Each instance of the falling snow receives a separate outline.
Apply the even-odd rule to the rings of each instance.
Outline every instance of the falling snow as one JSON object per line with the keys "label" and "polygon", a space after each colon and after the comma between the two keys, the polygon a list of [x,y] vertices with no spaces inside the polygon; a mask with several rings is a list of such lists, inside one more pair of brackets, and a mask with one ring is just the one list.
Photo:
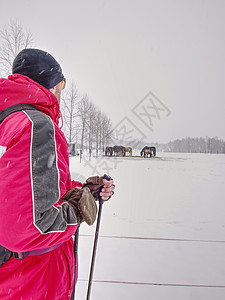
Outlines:
{"label": "falling snow", "polygon": [[55,154],[53,153],[54,154],[50,154],[47,164],[47,167],[50,168],[51,168],[54,162],[55,158]]}
{"label": "falling snow", "polygon": [[20,214],[17,220],[17,223],[19,223],[21,218],[21,214]]}
{"label": "falling snow", "polygon": [[[159,153],[157,158],[107,158],[108,163],[115,160],[122,161],[109,173],[114,179],[116,186],[115,195],[103,207],[99,240],[92,287],[91,300],[99,299],[160,300],[164,299],[181,300],[210,300],[214,299],[221,300],[225,299],[225,267],[224,258],[225,244],[224,205],[225,183],[225,155]],[[85,299],[89,274],[95,226],[88,227],[82,224],[80,229],[79,246],[79,273],[76,296],[76,300]],[[91,166],[80,163],[78,157],[70,157],[72,175],[79,172],[86,178],[92,174]],[[89,162],[95,165],[97,159],[93,159]],[[206,287],[199,287],[202,283]],[[224,288],[219,288],[215,286],[223,286]],[[183,284],[188,286],[178,286]]]}

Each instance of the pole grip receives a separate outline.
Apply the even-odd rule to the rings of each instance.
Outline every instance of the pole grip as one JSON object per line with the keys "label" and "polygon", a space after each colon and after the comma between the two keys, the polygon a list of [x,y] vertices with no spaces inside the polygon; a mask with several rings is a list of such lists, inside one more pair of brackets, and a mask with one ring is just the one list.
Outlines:
{"label": "pole grip", "polygon": [[103,179],[105,179],[109,181],[111,180],[111,177],[109,175],[105,174],[104,173]]}

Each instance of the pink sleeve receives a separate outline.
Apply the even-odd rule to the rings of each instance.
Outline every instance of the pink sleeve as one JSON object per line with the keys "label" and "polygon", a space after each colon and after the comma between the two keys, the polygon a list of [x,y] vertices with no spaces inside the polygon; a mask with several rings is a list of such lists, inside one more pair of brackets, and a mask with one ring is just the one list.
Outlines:
{"label": "pink sleeve", "polygon": [[78,187],[82,187],[82,183],[78,181],[73,180],[72,183],[72,188]]}

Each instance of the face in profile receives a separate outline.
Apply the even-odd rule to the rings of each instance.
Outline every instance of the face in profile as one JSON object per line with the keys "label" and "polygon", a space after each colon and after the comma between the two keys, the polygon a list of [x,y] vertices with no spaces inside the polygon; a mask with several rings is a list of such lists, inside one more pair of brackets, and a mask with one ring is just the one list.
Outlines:
{"label": "face in profile", "polygon": [[57,85],[50,89],[50,91],[54,94],[57,99],[60,105],[61,95],[62,90],[65,88],[65,81],[62,81],[57,84]]}

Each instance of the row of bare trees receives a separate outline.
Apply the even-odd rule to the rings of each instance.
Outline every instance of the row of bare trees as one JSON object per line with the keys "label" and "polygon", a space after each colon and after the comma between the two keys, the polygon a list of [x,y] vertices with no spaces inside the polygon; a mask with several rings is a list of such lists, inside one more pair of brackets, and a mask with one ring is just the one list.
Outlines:
{"label": "row of bare trees", "polygon": [[217,137],[209,138],[211,137],[199,138],[195,138],[187,137],[180,140],[178,139],[174,141],[170,141],[167,145],[164,145],[164,151],[173,152],[198,153],[225,153],[225,141],[220,139]]}
{"label": "row of bare trees", "polygon": [[94,148],[97,153],[104,150],[106,146],[110,141],[112,133],[112,123],[108,116],[99,109],[96,106],[89,98],[87,94],[81,94],[78,90],[74,83],[72,83],[62,97],[61,106],[62,115],[64,124],[63,130],[69,143],[75,143],[77,147],[81,150],[88,149],[90,153]]}

